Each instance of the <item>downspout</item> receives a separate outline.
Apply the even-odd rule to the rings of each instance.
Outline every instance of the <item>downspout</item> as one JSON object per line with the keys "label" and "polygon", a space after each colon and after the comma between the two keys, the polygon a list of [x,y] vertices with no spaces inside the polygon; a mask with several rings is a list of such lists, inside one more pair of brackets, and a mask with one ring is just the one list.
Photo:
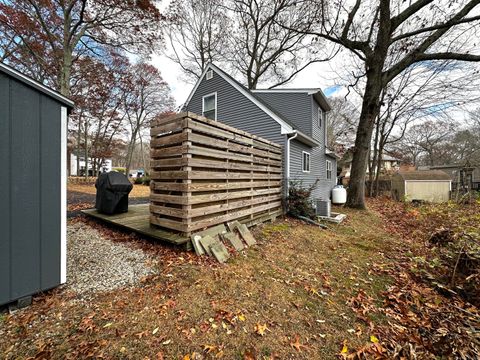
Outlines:
{"label": "downspout", "polygon": [[[293,132],[285,134],[287,135],[286,150],[286,186],[285,184],[286,191],[286,195],[288,198],[289,190],[290,169],[290,141],[298,136],[298,134],[296,130],[293,131]],[[293,135],[290,138],[289,135]]]}

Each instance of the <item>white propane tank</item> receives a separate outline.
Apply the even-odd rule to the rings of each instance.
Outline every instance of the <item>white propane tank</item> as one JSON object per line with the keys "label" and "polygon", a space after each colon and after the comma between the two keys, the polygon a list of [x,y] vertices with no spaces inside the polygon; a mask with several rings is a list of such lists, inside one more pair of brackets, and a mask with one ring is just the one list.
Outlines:
{"label": "white propane tank", "polygon": [[342,205],[346,203],[347,197],[347,193],[345,188],[341,185],[336,185],[332,190],[332,203],[338,205]]}

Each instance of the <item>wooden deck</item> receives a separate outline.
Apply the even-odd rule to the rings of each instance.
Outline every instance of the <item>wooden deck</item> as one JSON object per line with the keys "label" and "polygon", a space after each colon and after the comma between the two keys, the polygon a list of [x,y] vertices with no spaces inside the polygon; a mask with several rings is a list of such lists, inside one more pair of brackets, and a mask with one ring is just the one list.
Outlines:
{"label": "wooden deck", "polygon": [[189,247],[189,238],[180,234],[179,233],[160,229],[150,225],[150,215],[149,204],[141,204],[137,205],[129,205],[129,210],[125,213],[113,215],[107,215],[99,213],[96,209],[81,210],[84,214],[135,232],[145,236],[178,245]]}

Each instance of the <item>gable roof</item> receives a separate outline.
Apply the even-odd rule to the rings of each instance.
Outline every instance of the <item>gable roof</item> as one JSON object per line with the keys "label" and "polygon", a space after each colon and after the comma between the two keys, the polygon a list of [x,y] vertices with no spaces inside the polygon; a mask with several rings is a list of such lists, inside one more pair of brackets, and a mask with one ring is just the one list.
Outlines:
{"label": "gable roof", "polygon": [[71,100],[52,89],[29,77],[7,65],[1,62],[0,63],[0,71],[10,76],[32,88],[33,88],[54,99],[60,102],[66,106],[70,109],[73,108],[74,104]]}
{"label": "gable roof", "polygon": [[283,116],[273,109],[264,101],[257,96],[255,96],[253,92],[241,84],[231,76],[212,63],[209,63],[196,83],[194,87],[186,100],[185,105],[189,104],[190,101],[206,74],[208,70],[213,70],[238,91],[263,111],[267,114],[281,126],[281,133],[284,134],[295,132],[298,134],[297,138],[303,142],[311,146],[315,146],[319,145],[319,142],[295,128],[293,124]]}
{"label": "gable roof", "polygon": [[321,107],[323,111],[327,112],[332,109],[326,97],[323,92],[320,88],[286,88],[284,89],[255,89],[250,91],[253,93],[273,93],[271,94],[278,93],[304,93],[308,95],[312,95]]}
{"label": "gable roof", "polygon": [[399,172],[398,175],[404,180],[432,180],[447,181],[451,181],[451,179],[449,175],[443,171],[439,170],[433,170],[423,171],[419,170],[421,171],[415,171]]}

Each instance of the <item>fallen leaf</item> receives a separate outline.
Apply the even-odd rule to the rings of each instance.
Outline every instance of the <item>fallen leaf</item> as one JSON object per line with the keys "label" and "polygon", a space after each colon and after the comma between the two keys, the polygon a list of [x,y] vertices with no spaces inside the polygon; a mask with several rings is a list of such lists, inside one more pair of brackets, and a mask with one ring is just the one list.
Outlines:
{"label": "fallen leaf", "polygon": [[211,345],[203,345],[203,348],[204,352],[209,353],[211,353],[215,351],[216,347],[217,346]]}
{"label": "fallen leaf", "polygon": [[378,341],[378,338],[373,335],[370,336],[370,341],[373,343],[378,343],[379,339]]}
{"label": "fallen leaf", "polygon": [[295,337],[295,341],[290,343],[290,345],[291,347],[296,349],[297,351],[301,352],[302,346],[303,348],[307,348],[306,346],[300,343],[300,339],[299,335],[296,335]]}
{"label": "fallen leaf", "polygon": [[158,332],[159,328],[158,327],[156,328],[152,331],[152,335],[154,335]]}
{"label": "fallen leaf", "polygon": [[266,324],[260,325],[262,324],[257,323],[254,328],[255,333],[256,333],[261,336],[263,336],[265,335],[265,331],[268,330],[267,326]]}

